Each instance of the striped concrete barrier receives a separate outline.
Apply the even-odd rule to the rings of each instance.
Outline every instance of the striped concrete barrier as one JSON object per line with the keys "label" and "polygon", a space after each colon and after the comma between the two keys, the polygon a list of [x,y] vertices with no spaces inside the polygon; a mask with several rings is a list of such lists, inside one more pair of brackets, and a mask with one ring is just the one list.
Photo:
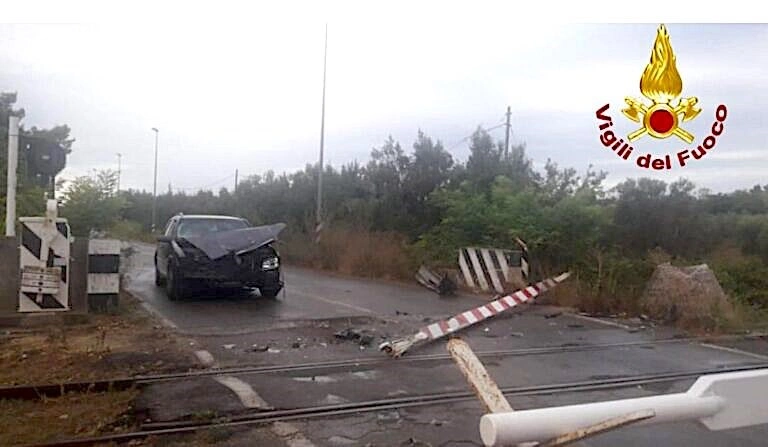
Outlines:
{"label": "striped concrete barrier", "polygon": [[88,258],[88,303],[90,311],[107,311],[117,308],[120,286],[119,268],[120,264],[120,241],[108,239],[91,239],[89,243]]}
{"label": "striped concrete barrier", "polygon": [[479,289],[485,292],[493,290],[502,295],[508,289],[508,284],[519,287],[530,284],[529,273],[529,258],[527,245],[521,240],[517,239],[521,250],[512,250],[493,248],[485,248],[467,247],[459,249],[458,262],[465,284],[472,289]]}

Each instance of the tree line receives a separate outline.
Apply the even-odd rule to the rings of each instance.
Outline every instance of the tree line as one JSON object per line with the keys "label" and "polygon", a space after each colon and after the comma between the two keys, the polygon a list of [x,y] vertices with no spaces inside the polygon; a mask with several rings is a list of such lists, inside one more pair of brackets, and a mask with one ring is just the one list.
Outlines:
{"label": "tree line", "polygon": [[[768,185],[756,185],[748,190],[714,194],[683,178],[670,182],[645,178],[628,179],[609,189],[604,185],[607,173],[589,168],[584,172],[562,167],[549,159],[542,170],[536,170],[523,145],[514,146],[506,157],[502,142],[495,142],[489,133],[479,127],[469,140],[470,155],[465,163],[457,160],[438,142],[420,131],[409,152],[391,137],[371,151],[368,163],[351,162],[338,168],[327,166],[323,174],[325,228],[346,228],[364,232],[388,232],[403,235],[410,256],[438,265],[454,265],[457,247],[472,245],[515,248],[515,237],[524,239],[532,251],[536,273],[541,276],[574,268],[585,292],[596,299],[636,300],[654,266],[648,252],[660,253],[674,263],[710,263],[727,289],[749,305],[768,306],[768,211]],[[157,197],[158,227],[176,213],[226,214],[243,216],[255,224],[287,222],[287,237],[313,233],[318,166],[309,165],[293,173],[254,175],[240,182],[236,190],[202,191],[192,194],[169,191]],[[78,179],[65,195],[63,213],[70,218],[76,235],[92,229],[106,229],[118,223],[133,225],[137,231],[147,231],[151,227],[152,194],[141,190],[114,191],[114,173],[102,172],[98,176]],[[110,205],[96,205],[106,200]]]}

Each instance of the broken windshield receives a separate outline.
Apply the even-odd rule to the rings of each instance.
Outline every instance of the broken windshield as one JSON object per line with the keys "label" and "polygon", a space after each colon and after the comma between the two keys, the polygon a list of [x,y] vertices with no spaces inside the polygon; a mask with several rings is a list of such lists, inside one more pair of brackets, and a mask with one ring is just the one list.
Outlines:
{"label": "broken windshield", "polygon": [[187,238],[197,236],[202,236],[219,232],[247,228],[248,226],[246,222],[242,220],[230,219],[196,219],[192,220],[182,220],[179,225],[178,232],[178,237]]}

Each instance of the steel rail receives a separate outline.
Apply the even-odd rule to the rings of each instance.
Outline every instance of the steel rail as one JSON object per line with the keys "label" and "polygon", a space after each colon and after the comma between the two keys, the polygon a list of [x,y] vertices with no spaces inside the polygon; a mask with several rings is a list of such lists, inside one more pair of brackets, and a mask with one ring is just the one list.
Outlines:
{"label": "steel rail", "polygon": [[[363,402],[339,404],[326,406],[264,411],[230,416],[224,421],[219,420],[203,421],[175,421],[148,423],[141,426],[141,431],[86,438],[70,439],[41,444],[35,444],[34,447],[62,447],[89,446],[101,443],[122,442],[154,436],[188,433],[207,427],[228,427],[322,417],[326,417],[377,411],[459,402],[477,399],[472,392],[455,391],[451,392],[385,399]],[[507,396],[524,396],[573,392],[583,392],[622,388],[696,378],[703,375],[764,369],[768,368],[768,363],[753,363],[737,366],[678,372],[671,372],[555,384],[502,388],[502,392]]]}
{"label": "steel rail", "polygon": [[[21,399],[32,400],[44,397],[56,397],[73,392],[94,392],[119,391],[155,383],[188,379],[200,377],[237,374],[250,375],[284,372],[292,372],[385,364],[390,365],[401,363],[448,360],[452,358],[447,354],[422,354],[403,357],[394,360],[387,357],[372,357],[286,365],[241,366],[226,368],[214,368],[197,371],[128,377],[120,377],[101,380],[4,387],[0,387],[0,399]],[[745,339],[758,338],[762,336],[740,336],[670,338],[657,340],[647,340],[611,343],[523,348],[508,350],[479,351],[476,355],[483,358],[557,354],[562,353],[595,351],[626,347],[639,347],[672,344],[680,344],[710,341],[722,341],[732,339]]]}

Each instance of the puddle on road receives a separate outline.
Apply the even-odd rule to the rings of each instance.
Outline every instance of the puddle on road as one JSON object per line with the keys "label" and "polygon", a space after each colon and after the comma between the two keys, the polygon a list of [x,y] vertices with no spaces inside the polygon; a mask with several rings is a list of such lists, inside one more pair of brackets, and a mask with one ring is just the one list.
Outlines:
{"label": "puddle on road", "polygon": [[341,404],[349,402],[348,400],[336,395],[330,394],[328,394],[325,398],[319,401],[318,404],[323,405],[332,405]]}
{"label": "puddle on road", "polygon": [[366,371],[362,371],[354,372],[350,373],[350,375],[356,378],[367,380],[371,380],[374,379],[379,376],[379,372],[377,371],[372,370],[368,370]]}
{"label": "puddle on road", "polygon": [[360,371],[322,376],[298,377],[293,378],[293,380],[301,382],[332,383],[347,380],[350,378],[354,379],[373,380],[380,376],[380,372],[375,370],[366,370]]}

